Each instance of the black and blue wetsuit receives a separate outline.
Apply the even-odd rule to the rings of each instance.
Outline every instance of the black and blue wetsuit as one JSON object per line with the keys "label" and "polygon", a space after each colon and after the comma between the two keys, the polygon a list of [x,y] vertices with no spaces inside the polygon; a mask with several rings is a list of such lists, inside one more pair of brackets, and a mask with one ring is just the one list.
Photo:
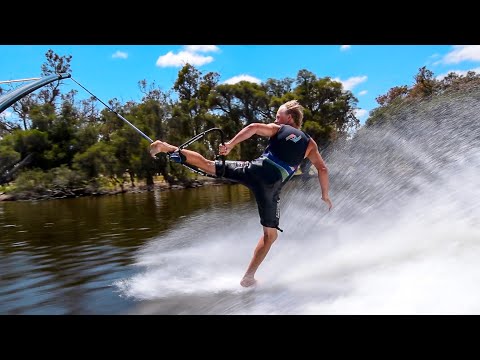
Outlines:
{"label": "black and blue wetsuit", "polygon": [[[280,191],[285,184],[293,175],[304,158],[309,143],[310,137],[302,131],[291,126],[282,124],[277,133],[269,139],[269,144],[262,155],[258,158],[252,161],[225,161],[225,169],[224,178],[238,182],[248,187],[254,194],[257,202],[261,223],[263,226],[275,228],[279,229],[279,223],[280,213],[279,209]],[[215,162],[216,170],[216,175],[220,177],[223,169],[222,162],[218,160]]]}

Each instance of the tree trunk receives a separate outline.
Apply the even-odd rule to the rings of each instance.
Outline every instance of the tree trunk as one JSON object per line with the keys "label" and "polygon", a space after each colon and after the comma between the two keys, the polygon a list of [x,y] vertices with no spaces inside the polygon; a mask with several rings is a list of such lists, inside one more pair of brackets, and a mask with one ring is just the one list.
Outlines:
{"label": "tree trunk", "polygon": [[147,188],[148,190],[152,190],[154,187],[154,181],[153,176],[149,173],[148,175],[147,173],[146,182]]}
{"label": "tree trunk", "polygon": [[129,172],[129,173],[131,184],[132,187],[135,188],[134,175],[134,173],[133,172]]}
{"label": "tree trunk", "polygon": [[2,184],[11,182],[14,178],[15,173],[20,169],[30,163],[34,153],[30,153],[22,160],[13,166],[13,167],[10,171],[6,170],[4,174],[0,174],[0,185]]}
{"label": "tree trunk", "polygon": [[168,173],[165,168],[161,170],[161,173],[165,180],[168,184],[173,184],[175,181],[174,177],[169,174]]}

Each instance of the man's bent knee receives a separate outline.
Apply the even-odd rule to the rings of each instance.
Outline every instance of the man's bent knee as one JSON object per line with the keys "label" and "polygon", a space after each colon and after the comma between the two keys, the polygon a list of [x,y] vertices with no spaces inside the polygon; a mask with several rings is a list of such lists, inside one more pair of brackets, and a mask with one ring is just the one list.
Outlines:
{"label": "man's bent knee", "polygon": [[205,159],[205,165],[204,167],[206,172],[210,173],[212,175],[216,175],[215,163],[214,161]]}

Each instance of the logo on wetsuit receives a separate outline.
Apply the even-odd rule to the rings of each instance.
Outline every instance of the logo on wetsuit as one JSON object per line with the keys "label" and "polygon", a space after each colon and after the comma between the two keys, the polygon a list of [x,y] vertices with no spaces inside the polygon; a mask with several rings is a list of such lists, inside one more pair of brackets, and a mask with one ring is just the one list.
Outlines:
{"label": "logo on wetsuit", "polygon": [[291,140],[295,143],[297,143],[301,138],[301,136],[300,135],[296,136],[294,135],[296,134],[290,134],[290,135],[286,137],[286,141]]}

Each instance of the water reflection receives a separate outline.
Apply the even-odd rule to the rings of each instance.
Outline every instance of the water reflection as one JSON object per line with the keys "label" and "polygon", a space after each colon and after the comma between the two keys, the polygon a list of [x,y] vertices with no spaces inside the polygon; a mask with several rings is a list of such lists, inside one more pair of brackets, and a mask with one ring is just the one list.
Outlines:
{"label": "water reflection", "polygon": [[32,202],[5,202],[0,204],[0,314],[106,314],[125,313],[132,304],[130,300],[119,297],[113,290],[112,285],[115,280],[131,276],[136,269],[131,268],[135,251],[149,239],[175,227],[182,226],[182,219],[204,210],[224,208],[229,209],[237,203],[249,203],[254,206],[253,200],[248,190],[241,186],[215,186],[183,190],[126,194],[111,196]]}

